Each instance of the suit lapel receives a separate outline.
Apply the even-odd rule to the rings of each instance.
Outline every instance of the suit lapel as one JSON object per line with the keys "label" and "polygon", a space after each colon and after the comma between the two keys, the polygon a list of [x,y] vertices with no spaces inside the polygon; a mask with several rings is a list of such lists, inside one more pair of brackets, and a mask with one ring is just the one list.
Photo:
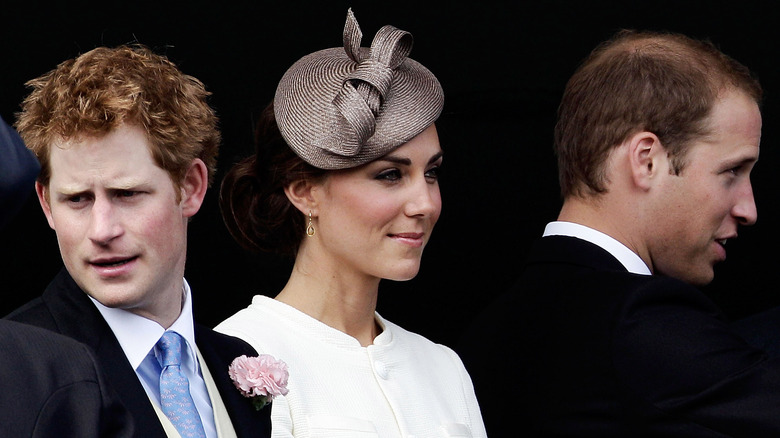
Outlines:
{"label": "suit lapel", "polygon": [[112,331],[90,299],[76,284],[64,268],[47,288],[42,297],[60,332],[85,344],[92,348],[109,382],[133,416],[136,427],[135,436],[144,438],[155,437],[167,437],[157,417],[145,391]]}
{"label": "suit lapel", "polygon": [[214,386],[224,404],[237,437],[242,438],[271,437],[270,405],[259,411],[255,410],[250,400],[242,395],[232,382],[228,374],[228,367],[236,357],[242,355],[253,356],[257,355],[256,351],[245,342],[237,338],[221,334],[196,323],[196,343],[204,364],[208,367]]}
{"label": "suit lapel", "polygon": [[[92,348],[108,380],[134,418],[136,429],[135,438],[163,438],[167,436],[143,387],[110,328],[94,305],[63,268],[47,288],[41,298],[51,315],[57,331],[84,343]],[[250,356],[258,354],[249,344],[237,338],[221,334],[195,323],[196,342],[203,363],[207,366],[213,379],[214,386],[220,395],[238,438],[271,437],[270,405],[258,412],[247,398],[243,397],[230,380],[227,370],[233,359],[243,354]]]}
{"label": "suit lapel", "polygon": [[182,438],[178,431],[167,416],[165,414],[150,398],[149,401],[153,408],[156,415],[166,434],[167,438]]}
{"label": "suit lapel", "polygon": [[237,438],[230,418],[210,371],[196,345],[196,351],[200,366],[201,371],[211,402],[217,434],[219,438]]}

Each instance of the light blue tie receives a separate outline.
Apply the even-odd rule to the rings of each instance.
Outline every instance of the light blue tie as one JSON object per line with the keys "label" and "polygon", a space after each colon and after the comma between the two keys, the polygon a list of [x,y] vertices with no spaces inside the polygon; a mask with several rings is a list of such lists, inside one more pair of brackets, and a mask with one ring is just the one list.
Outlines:
{"label": "light blue tie", "polygon": [[159,359],[162,369],[160,376],[160,389],[161,409],[170,420],[183,438],[205,438],[205,432],[200,417],[190,393],[188,380],[181,370],[182,338],[178,333],[171,331],[166,331],[157,343],[161,355]]}

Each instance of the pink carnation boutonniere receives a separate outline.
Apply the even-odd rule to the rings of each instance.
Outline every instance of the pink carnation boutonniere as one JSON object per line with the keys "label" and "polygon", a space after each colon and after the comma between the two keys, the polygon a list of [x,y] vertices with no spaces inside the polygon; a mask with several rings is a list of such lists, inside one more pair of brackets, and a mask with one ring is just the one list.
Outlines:
{"label": "pink carnation boutonniere", "polygon": [[286,363],[266,354],[262,354],[256,357],[248,357],[244,355],[237,357],[231,364],[228,371],[230,377],[243,396],[251,399],[253,404],[258,411],[268,404],[272,402],[275,397],[281,395],[286,395],[288,391],[287,386],[289,375]]}

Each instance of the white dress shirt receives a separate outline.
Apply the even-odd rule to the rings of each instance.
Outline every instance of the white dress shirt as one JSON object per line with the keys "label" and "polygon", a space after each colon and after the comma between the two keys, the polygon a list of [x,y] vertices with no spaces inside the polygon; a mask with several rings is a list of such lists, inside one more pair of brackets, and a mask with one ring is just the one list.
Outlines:
{"label": "white dress shirt", "polygon": [[596,245],[607,251],[613,256],[631,273],[646,275],[652,275],[652,272],[640,257],[619,241],[606,234],[586,226],[570,222],[559,221],[555,221],[547,224],[544,232],[544,236],[556,235],[574,237],[587,241]]}
{"label": "white dress shirt", "polygon": [[[113,332],[150,399],[160,406],[159,382],[161,367],[155,355],[159,353],[155,345],[166,330],[156,322],[122,309],[107,307],[90,297]],[[174,331],[181,335],[184,339],[181,369],[189,381],[191,394],[202,421],[207,438],[217,438],[216,428],[210,399],[201,372],[194,346],[195,345],[194,322],[192,313],[191,290],[186,280],[183,280],[183,302],[181,314],[168,330]]]}

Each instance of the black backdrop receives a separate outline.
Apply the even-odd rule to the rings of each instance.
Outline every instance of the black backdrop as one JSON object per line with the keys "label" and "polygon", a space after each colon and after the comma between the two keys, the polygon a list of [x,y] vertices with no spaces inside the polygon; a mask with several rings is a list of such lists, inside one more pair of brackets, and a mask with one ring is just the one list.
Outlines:
{"label": "black backdrop", "polygon": [[[437,342],[453,345],[473,314],[512,282],[527,246],[557,214],[560,204],[551,138],[557,104],[566,81],[582,58],[597,44],[621,28],[670,30],[712,39],[721,49],[749,66],[760,78],[766,91],[761,159],[754,172],[754,187],[760,221],[730,244],[729,259],[716,269],[716,281],[706,289],[730,317],[737,318],[780,304],[772,273],[778,244],[777,171],[780,161],[777,150],[780,85],[777,68],[779,17],[770,2],[726,1],[523,1],[456,4],[449,1],[346,2],[342,1],[278,2],[115,2],[72,0],[65,2],[26,1],[4,6],[0,16],[0,116],[11,122],[26,92],[24,82],[53,68],[59,62],[99,46],[139,42],[169,56],[184,72],[200,78],[213,93],[212,103],[220,115],[224,140],[220,155],[217,185],[231,163],[250,153],[254,118],[272,97],[275,85],[285,69],[300,57],[318,49],[340,45],[347,8],[351,5],[364,32],[363,45],[369,45],[374,33],[385,23],[410,31],[416,39],[412,55],[438,75],[447,97],[439,128],[446,159],[442,180],[443,214],[423,258],[421,274],[410,282],[382,282],[378,310],[386,317]],[[272,296],[283,286],[291,265],[285,261],[242,251],[230,238],[219,216],[215,186],[191,224],[186,277],[193,287],[196,318],[212,326],[247,304],[256,292]],[[0,316],[39,294],[61,265],[55,238],[32,195],[19,216],[0,233]]]}

